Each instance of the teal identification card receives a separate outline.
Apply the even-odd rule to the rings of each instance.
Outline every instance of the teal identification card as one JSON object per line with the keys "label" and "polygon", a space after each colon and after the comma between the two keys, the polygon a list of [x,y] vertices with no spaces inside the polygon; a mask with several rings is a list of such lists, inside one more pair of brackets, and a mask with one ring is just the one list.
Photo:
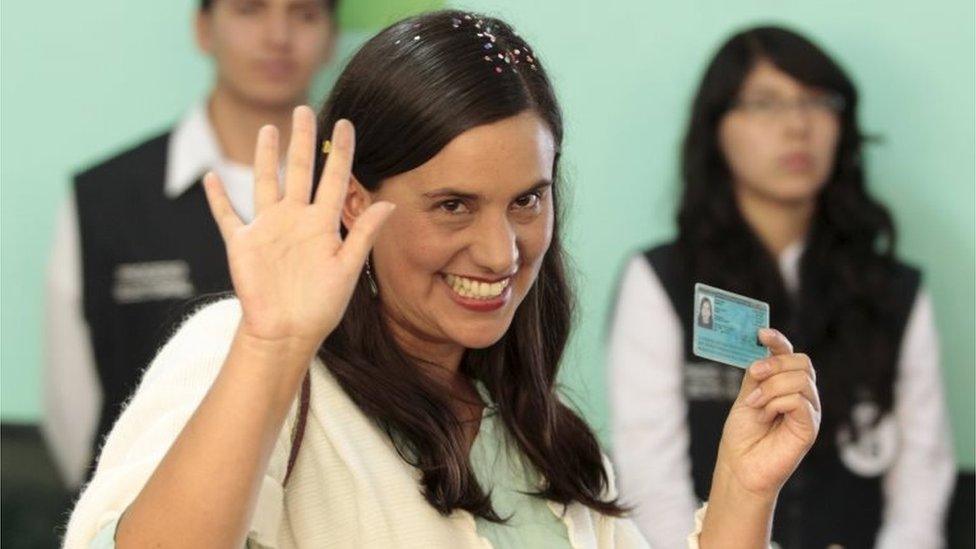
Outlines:
{"label": "teal identification card", "polygon": [[755,361],[769,356],[769,350],[759,342],[758,329],[769,327],[769,307],[766,303],[697,282],[694,294],[693,353],[699,357],[739,367],[746,368]]}

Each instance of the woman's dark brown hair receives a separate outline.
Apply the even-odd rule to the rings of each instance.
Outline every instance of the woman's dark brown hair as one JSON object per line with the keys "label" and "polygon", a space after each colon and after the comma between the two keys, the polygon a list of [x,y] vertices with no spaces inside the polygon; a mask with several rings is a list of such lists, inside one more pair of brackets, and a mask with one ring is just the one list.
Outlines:
{"label": "woman's dark brown hair", "polygon": [[[462,132],[528,111],[536,113],[550,129],[557,148],[552,177],[556,178],[564,125],[554,92],[536,52],[505,23],[495,18],[455,11],[440,11],[407,19],[382,30],[350,60],[321,111],[318,126],[320,140],[341,117],[351,120],[358,136],[352,173],[367,190],[377,190],[386,179],[424,164]],[[619,515],[624,509],[607,496],[609,479],[596,438],[582,419],[559,400],[556,377],[571,327],[573,300],[567,280],[559,234],[559,182],[551,190],[556,216],[552,239],[538,276],[500,341],[485,349],[468,349],[462,357],[461,372],[485,385],[504,424],[508,441],[518,448],[544,480],[535,496],[562,503],[579,502],[604,514]],[[469,464],[462,427],[448,396],[427,376],[415,357],[408,356],[392,336],[364,274],[360,279],[344,317],[319,351],[323,362],[361,410],[386,430],[401,456],[421,472],[423,493],[430,504],[445,516],[460,508],[491,521],[503,520],[493,511],[488,493],[478,483]]]}

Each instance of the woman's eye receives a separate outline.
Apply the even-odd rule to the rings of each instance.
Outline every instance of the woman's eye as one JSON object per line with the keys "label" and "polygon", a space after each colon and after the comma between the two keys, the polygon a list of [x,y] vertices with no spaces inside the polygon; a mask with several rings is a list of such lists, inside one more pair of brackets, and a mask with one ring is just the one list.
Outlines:
{"label": "woman's eye", "polygon": [[442,210],[450,214],[458,214],[467,213],[468,209],[461,199],[452,199],[441,202],[437,206]]}
{"label": "woman's eye", "polygon": [[523,196],[515,200],[515,204],[518,208],[525,209],[534,208],[539,202],[541,198],[539,193],[534,192]]}

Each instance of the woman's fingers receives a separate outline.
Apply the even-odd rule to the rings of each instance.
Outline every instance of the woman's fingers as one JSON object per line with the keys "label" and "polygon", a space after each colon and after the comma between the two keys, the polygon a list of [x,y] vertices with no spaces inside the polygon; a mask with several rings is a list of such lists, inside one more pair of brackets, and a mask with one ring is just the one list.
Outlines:
{"label": "woman's fingers", "polygon": [[233,231],[244,225],[233,209],[221,182],[214,172],[208,172],[204,177],[203,181],[206,195],[211,212],[225,242],[228,240]]}
{"label": "woman's fingers", "polygon": [[[745,403],[765,381],[788,372],[800,372],[798,376],[788,376],[783,379],[801,379],[805,376],[813,390],[813,395],[816,399],[816,406],[819,410],[819,398],[816,393],[816,373],[809,357],[802,353],[791,353],[787,354],[776,354],[755,362],[748,368],[741,387],[738,400]],[[778,352],[793,348],[787,339],[779,331],[771,330],[765,334],[761,333],[767,339],[766,343],[777,347]],[[766,389],[767,395],[771,389]]]}
{"label": "woman's fingers", "polygon": [[288,150],[287,171],[285,178],[285,199],[304,204],[309,202],[312,184],[315,134],[315,116],[312,110],[307,106],[302,105],[296,108],[293,113],[291,139]]}
{"label": "woman's fingers", "polygon": [[384,201],[378,201],[373,204],[357,217],[344,242],[340,253],[343,257],[343,261],[352,269],[358,270],[362,267],[380,229],[395,208],[395,204]]}
{"label": "woman's fingers", "polygon": [[794,371],[804,371],[811,379],[816,380],[816,373],[809,357],[803,353],[792,353],[771,356],[753,363],[749,368],[747,372],[749,377],[760,382],[783,372]]}
{"label": "woman's fingers", "polygon": [[276,203],[279,199],[279,133],[276,127],[271,125],[266,125],[259,130],[255,152],[255,162],[254,166],[255,182],[254,194],[256,214],[260,214],[264,209]]}
{"label": "woman's fingers", "polygon": [[355,146],[355,131],[352,123],[344,119],[339,119],[332,130],[331,143],[331,149],[328,155],[315,196],[314,202],[327,208],[329,212],[330,220],[334,218],[336,231],[338,230],[343,204],[350,180]]}
{"label": "woman's fingers", "polygon": [[769,348],[773,356],[774,355],[789,354],[793,352],[793,345],[782,333],[775,329],[769,328],[763,328],[759,330],[760,342],[768,348]]}
{"label": "woman's fingers", "polygon": [[762,408],[761,422],[766,423],[773,421],[778,415],[783,414],[791,421],[803,428],[808,429],[815,433],[819,427],[819,411],[815,409],[810,401],[797,393],[774,398]]}
{"label": "woman's fingers", "polygon": [[745,397],[744,404],[760,409],[776,398],[792,394],[800,394],[813,405],[814,409],[819,411],[820,407],[819,398],[816,386],[813,380],[805,371],[793,370],[776,375],[767,379],[761,383],[749,394]]}

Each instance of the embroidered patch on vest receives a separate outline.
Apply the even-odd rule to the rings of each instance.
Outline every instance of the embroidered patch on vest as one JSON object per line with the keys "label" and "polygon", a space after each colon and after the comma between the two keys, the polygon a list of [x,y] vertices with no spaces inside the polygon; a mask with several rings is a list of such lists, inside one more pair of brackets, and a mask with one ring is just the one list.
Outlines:
{"label": "embroidered patch on vest", "polygon": [[195,292],[190,276],[190,266],[185,260],[162,260],[136,263],[125,263],[117,265],[114,272],[113,297],[117,303],[123,304],[168,299],[185,299],[193,296]]}
{"label": "embroidered patch on vest", "polygon": [[688,362],[684,370],[684,392],[687,400],[733,401],[737,397],[742,381],[743,371],[730,366],[709,362]]}
{"label": "embroidered patch on vest", "polygon": [[879,414],[878,405],[869,401],[861,401],[852,410],[852,425],[844,425],[837,430],[836,440],[841,461],[852,472],[863,477],[872,477],[880,475],[889,469],[897,456],[899,444],[898,428],[891,414],[883,415],[874,427],[870,425]]}

